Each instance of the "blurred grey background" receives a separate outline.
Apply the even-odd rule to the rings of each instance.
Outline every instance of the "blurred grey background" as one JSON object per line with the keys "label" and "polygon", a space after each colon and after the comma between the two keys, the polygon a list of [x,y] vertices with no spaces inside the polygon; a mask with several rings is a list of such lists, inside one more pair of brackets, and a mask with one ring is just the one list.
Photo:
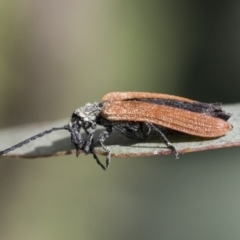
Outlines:
{"label": "blurred grey background", "polygon": [[[240,72],[240,1],[143,1],[77,0],[59,1],[33,0],[11,1],[1,0],[0,7],[0,128],[36,122],[49,121],[69,117],[74,109],[88,102],[99,101],[104,94],[113,91],[147,91],[179,95],[205,102],[239,102]],[[123,159],[113,159],[110,170],[103,172],[90,156],[72,156],[31,160],[11,159],[0,161],[0,239],[6,240],[49,239],[116,239],[176,239],[180,240],[197,239],[239,239],[240,233],[240,150],[235,148],[182,155],[177,162],[173,156]]]}

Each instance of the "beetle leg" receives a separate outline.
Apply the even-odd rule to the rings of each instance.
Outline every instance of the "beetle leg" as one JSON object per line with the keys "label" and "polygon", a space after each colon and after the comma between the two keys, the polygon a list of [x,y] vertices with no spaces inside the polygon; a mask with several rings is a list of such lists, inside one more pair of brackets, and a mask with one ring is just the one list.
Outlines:
{"label": "beetle leg", "polygon": [[97,156],[94,152],[93,148],[93,144],[91,144],[90,153],[93,154],[93,157],[96,161],[99,166],[100,164],[100,167],[104,170],[106,170],[105,166],[101,163]]}
{"label": "beetle leg", "polygon": [[89,153],[94,141],[93,136],[94,138],[94,134],[96,130],[97,125],[95,124],[94,123],[91,127],[92,129],[90,133],[88,131],[85,127],[84,129],[85,131],[88,136],[86,143],[84,147],[84,151],[87,155]]}
{"label": "beetle leg", "polygon": [[179,155],[178,152],[175,147],[171,144],[167,138],[154,124],[150,123],[146,123],[150,128],[151,126],[151,129],[159,134],[163,141],[170,150],[171,150],[177,160],[179,158],[178,155]]}
{"label": "beetle leg", "polygon": [[100,134],[98,138],[98,142],[100,143],[103,149],[107,152],[106,163],[106,168],[108,168],[110,164],[111,158],[111,151],[109,147],[105,145],[104,144],[105,140],[109,137],[112,131],[112,127],[106,127],[106,131],[104,131]]}
{"label": "beetle leg", "polygon": [[[89,138],[88,141],[86,141],[82,140],[80,132],[80,128],[78,126],[74,125],[73,127],[68,129],[71,134],[71,142],[75,145],[76,151],[76,156],[78,156],[80,152],[80,150],[84,150],[86,154],[90,153],[92,154],[94,159],[96,160],[97,164],[101,166],[104,170],[106,169],[100,161],[95,153],[94,154],[93,147],[93,137]],[[86,151],[87,148],[87,153]]]}
{"label": "beetle leg", "polygon": [[77,158],[80,152],[80,150],[83,150],[84,142],[82,139],[80,131],[80,127],[78,125],[74,124],[73,125],[72,127],[68,129],[71,135],[71,141],[74,145],[76,149],[76,154]]}

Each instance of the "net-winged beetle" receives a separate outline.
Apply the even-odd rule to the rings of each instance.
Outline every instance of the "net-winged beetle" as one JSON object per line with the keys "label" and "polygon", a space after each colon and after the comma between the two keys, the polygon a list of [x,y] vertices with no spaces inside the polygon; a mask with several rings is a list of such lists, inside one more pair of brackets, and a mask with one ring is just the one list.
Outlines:
{"label": "net-winged beetle", "polygon": [[[157,134],[178,159],[178,152],[175,148],[169,141],[161,129],[169,129],[174,130],[188,134],[205,138],[214,138],[222,136],[232,129],[232,125],[226,121],[231,117],[231,114],[223,111],[220,103],[204,103],[181,97],[165,94],[141,92],[113,92],[105,95],[100,103],[88,103],[83,107],[78,108],[74,111],[68,124],[58,128],[53,128],[43,132],[0,152],[0,155],[4,155],[28,143],[33,140],[51,132],[64,129],[69,131],[71,135],[71,141],[74,145],[76,149],[76,155],[78,156],[81,149],[87,154],[92,153],[98,164],[104,169],[109,166],[111,154],[111,149],[107,146],[104,143],[114,129],[121,132],[125,136],[130,138],[143,139],[147,138],[152,133]],[[98,137],[98,141],[107,154],[106,161],[106,167],[102,165],[94,152],[93,145],[93,139],[97,125],[102,125],[105,129]],[[87,139],[82,139],[81,130],[83,128],[87,135]]]}

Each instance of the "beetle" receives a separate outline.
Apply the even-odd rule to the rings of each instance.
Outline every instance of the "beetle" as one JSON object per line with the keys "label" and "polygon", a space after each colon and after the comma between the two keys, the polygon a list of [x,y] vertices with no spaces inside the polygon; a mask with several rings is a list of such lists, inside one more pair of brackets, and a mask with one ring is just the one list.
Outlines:
{"label": "beetle", "polygon": [[[58,128],[53,128],[43,132],[0,152],[0,155],[4,155],[28,143],[33,140],[51,132],[64,129],[69,131],[71,136],[71,141],[74,145],[76,149],[76,156],[78,156],[81,150],[87,154],[91,153],[99,165],[104,169],[109,167],[111,155],[111,149],[103,143],[110,135],[114,129],[120,132],[125,136],[129,138],[142,139],[148,138],[151,134],[155,134],[159,136],[165,144],[172,152],[177,159],[178,157],[178,152],[175,148],[169,141],[164,133],[167,129],[205,138],[214,138],[223,136],[232,129],[232,125],[226,121],[233,115],[225,112],[222,108],[221,103],[204,103],[182,97],[172,95],[146,92],[113,92],[105,95],[100,103],[88,103],[84,106],[79,108],[74,111],[68,124]],[[93,146],[94,136],[98,124],[102,126],[106,129],[98,135],[98,142],[107,153],[106,160],[106,166],[103,166],[94,152]],[[82,139],[81,128],[88,134],[86,139]]]}

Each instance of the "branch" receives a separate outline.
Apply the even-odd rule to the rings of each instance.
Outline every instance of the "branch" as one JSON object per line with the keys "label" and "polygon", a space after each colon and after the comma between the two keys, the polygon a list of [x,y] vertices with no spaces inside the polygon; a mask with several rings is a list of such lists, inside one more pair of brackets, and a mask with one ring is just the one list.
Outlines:
{"label": "branch", "polygon": [[[240,146],[240,104],[224,105],[223,108],[225,111],[233,114],[229,121],[233,126],[233,130],[224,136],[216,139],[205,139],[193,136],[182,134],[177,134],[172,136],[168,136],[168,138],[178,151],[180,153],[185,153],[202,151],[221,148]],[[7,154],[2,158],[35,158],[56,156],[72,154],[75,154],[75,149],[71,142],[69,131],[60,130],[44,136],[14,151]],[[117,132],[114,132],[106,142],[106,145],[110,147],[112,152],[112,157],[134,157],[143,156],[164,155],[171,154],[171,151],[163,144],[159,138],[150,139],[146,141],[138,141],[126,138]],[[0,150],[3,150],[12,146],[30,137],[53,127],[60,127],[66,124],[69,120],[68,119],[51,122],[33,124],[17,127],[13,127],[6,129],[0,131]],[[105,155],[105,151],[97,144],[94,150],[96,154]],[[96,137],[101,132],[102,128],[100,126],[96,132]],[[87,136],[83,134],[83,138]]]}

